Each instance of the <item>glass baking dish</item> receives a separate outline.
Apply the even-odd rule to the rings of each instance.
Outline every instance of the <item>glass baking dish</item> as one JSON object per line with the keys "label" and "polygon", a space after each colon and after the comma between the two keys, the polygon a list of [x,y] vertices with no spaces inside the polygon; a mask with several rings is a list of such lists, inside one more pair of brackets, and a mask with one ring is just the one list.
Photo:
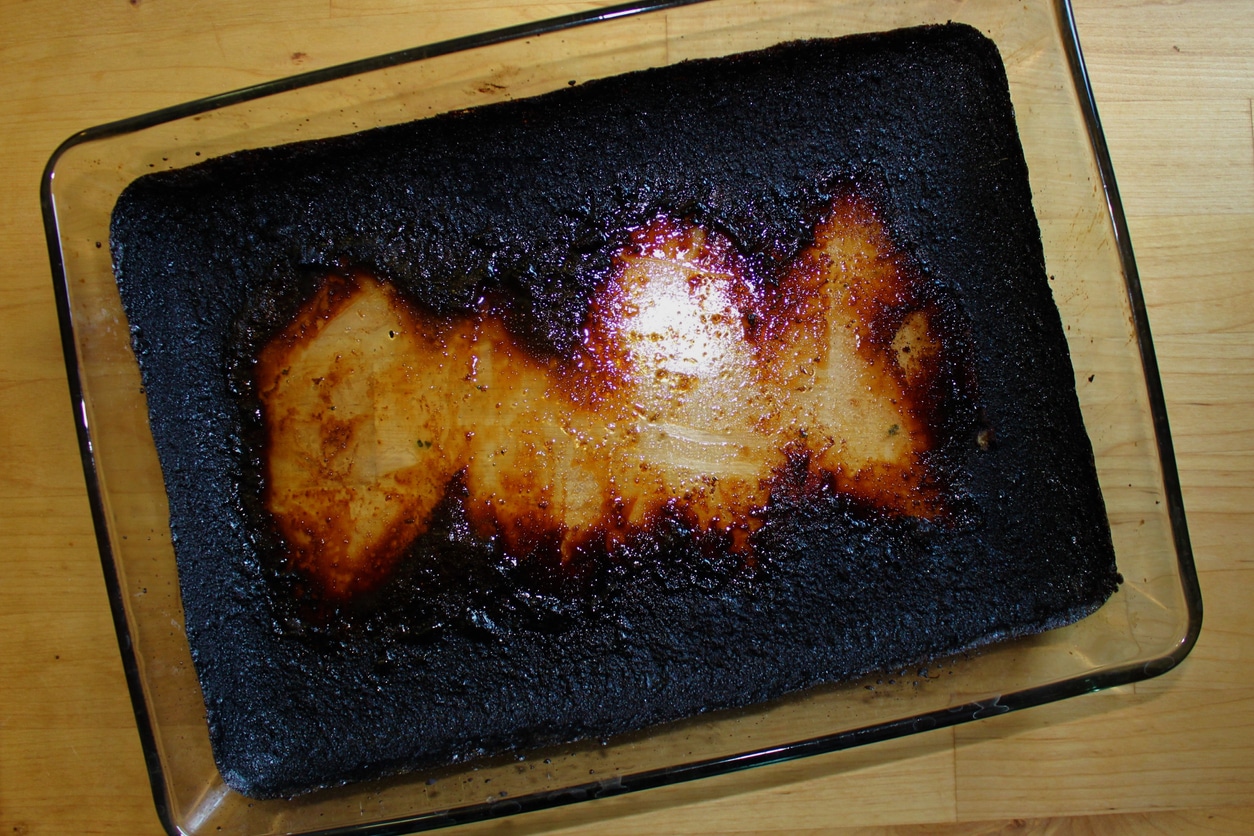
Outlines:
{"label": "glass baking dish", "polygon": [[[667,784],[877,741],[1049,702],[1162,674],[1188,655],[1200,629],[1201,607],[1159,379],[1130,242],[1068,4],[1064,0],[851,2],[814,0],[761,4],[747,0],[676,1],[620,5],[443,42],[274,81],[83,131],[63,143],[46,166],[41,195],[70,387],[91,504],[117,632],[159,816],[169,833],[397,833],[462,823]],[[111,210],[122,189],[143,174],[247,149],[348,133],[466,107],[547,92],[570,83],[695,58],[731,54],[801,38],[847,35],[950,20],[971,24],[995,41],[1005,63],[1055,298],[1064,321],[1124,584],[1102,610],[1072,626],[906,671],[815,689],[762,706],[705,716],[605,741],[592,741],[317,792],[294,800],[254,801],[227,789],[214,766],[199,690],[185,635],[163,482],[148,424],[145,399],[110,263],[108,239]]]}

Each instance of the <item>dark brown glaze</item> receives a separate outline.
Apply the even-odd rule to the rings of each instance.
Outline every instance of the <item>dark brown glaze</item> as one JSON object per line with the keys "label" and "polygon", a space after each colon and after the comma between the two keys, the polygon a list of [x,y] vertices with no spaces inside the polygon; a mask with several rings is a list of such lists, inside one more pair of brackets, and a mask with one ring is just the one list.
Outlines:
{"label": "dark brown glaze", "polygon": [[869,201],[849,192],[825,207],[808,244],[770,281],[760,280],[726,235],[664,214],[629,232],[584,318],[582,343],[566,357],[541,356],[509,331],[506,299],[483,300],[471,313],[437,316],[407,301],[398,291],[364,271],[334,273],[258,355],[256,381],[266,427],[266,505],[286,546],[286,561],[332,600],[346,600],[384,584],[413,542],[428,531],[435,508],[453,497],[479,538],[497,540],[511,558],[569,559],[577,550],[610,553],[666,517],[682,519],[697,537],[716,531],[731,552],[753,560],[753,536],[785,484],[811,494],[825,486],[881,513],[936,519],[946,507],[941,484],[926,464],[937,420],[924,396],[942,369],[946,340],[917,270],[893,244]]}

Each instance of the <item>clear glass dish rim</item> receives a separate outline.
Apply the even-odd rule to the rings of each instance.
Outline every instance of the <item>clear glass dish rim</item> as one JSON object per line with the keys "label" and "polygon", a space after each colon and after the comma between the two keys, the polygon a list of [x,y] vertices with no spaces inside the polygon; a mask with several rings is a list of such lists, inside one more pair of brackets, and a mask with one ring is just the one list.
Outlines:
{"label": "clear glass dish rim", "polygon": [[[1172,669],[1190,653],[1200,633],[1203,610],[1165,402],[1145,301],[1113,168],[1083,56],[1070,0],[1052,0],[1065,55],[1099,173],[1117,248],[1144,377],[1187,622],[1184,635],[1168,652],[1147,661],[1133,662],[976,701],[795,742],[625,775],[610,783],[594,781],[554,791],[338,828],[310,831],[307,836],[357,835],[386,836],[456,825],[683,782],[855,747],[1005,713],[1155,677]],[[54,288],[61,341],[86,488],[114,625],[158,817],[169,834],[178,834],[165,788],[163,764],[145,699],[140,665],[132,644],[124,596],[114,558],[92,443],[77,355],[71,303],[52,191],[57,162],[71,148],[268,96],[381,69],[620,18],[705,3],[712,0],[628,2],[492,30],[387,53],[256,84],[85,129],[66,139],[52,154],[41,175],[40,200]]]}

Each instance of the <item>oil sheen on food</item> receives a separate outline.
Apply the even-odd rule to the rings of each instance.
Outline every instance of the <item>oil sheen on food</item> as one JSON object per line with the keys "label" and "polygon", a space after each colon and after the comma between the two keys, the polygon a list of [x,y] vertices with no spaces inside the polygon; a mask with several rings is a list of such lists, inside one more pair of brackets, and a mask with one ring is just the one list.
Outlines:
{"label": "oil sheen on food", "polygon": [[332,600],[345,600],[383,585],[444,502],[458,501],[474,533],[521,561],[540,554],[563,561],[581,549],[611,552],[666,516],[753,562],[754,534],[768,517],[773,495],[786,489],[838,491],[877,513],[932,518],[944,513],[943,492],[926,464],[934,439],[927,395],[945,348],[938,309],[922,290],[919,272],[894,245],[873,205],[853,194],[834,199],[815,225],[810,240],[771,281],[759,280],[726,235],[666,214],[627,232],[586,312],[578,348],[558,357],[531,349],[507,328],[501,298],[485,298],[473,311],[438,316],[378,278],[362,271],[329,271],[319,290],[260,351],[255,371],[265,430],[265,505],[282,537],[286,563]]}

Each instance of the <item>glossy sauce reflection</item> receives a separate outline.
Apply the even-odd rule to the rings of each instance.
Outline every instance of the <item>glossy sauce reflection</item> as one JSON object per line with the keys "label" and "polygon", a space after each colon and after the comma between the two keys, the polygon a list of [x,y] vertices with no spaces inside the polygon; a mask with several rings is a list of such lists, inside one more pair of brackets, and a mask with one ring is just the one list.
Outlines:
{"label": "glossy sauce reflection", "polygon": [[924,462],[932,441],[925,400],[942,351],[936,312],[870,206],[852,196],[835,202],[778,282],[759,282],[727,238],[690,223],[662,216],[632,233],[587,311],[581,346],[567,357],[543,358],[521,345],[490,305],[454,317],[437,317],[404,300],[394,288],[362,272],[332,274],[293,320],[258,355],[257,380],[266,432],[266,505],[286,545],[288,564],[314,581],[328,598],[342,600],[380,585],[428,525],[435,507],[453,497],[476,532],[520,560],[545,550],[567,557],[577,549],[611,550],[666,515],[680,518],[697,532],[721,532],[731,550],[753,560],[753,532],[761,525],[775,491],[832,488],[885,513],[933,518],[944,511],[940,493]]}

